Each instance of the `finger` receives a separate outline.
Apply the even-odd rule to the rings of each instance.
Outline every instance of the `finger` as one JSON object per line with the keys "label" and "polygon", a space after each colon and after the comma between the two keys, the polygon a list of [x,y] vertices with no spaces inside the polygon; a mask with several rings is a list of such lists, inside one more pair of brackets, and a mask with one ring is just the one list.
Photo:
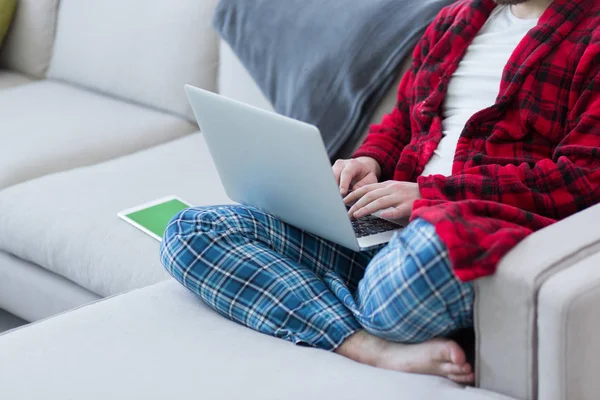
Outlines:
{"label": "finger", "polygon": [[[362,186],[357,188],[355,183],[353,192],[349,193],[344,199],[345,204],[353,204],[361,198],[371,191],[382,188],[390,188],[393,186],[393,182],[387,181],[378,183],[376,178],[373,174],[374,183],[366,184]],[[361,182],[367,178],[365,177]]]}
{"label": "finger", "polygon": [[362,179],[357,182],[353,185],[353,190],[356,190],[367,185],[373,184],[377,183],[377,178],[374,174],[370,173],[367,175]]}
{"label": "finger", "polygon": [[344,197],[347,193],[351,183],[358,171],[358,166],[351,164],[347,163],[341,172],[339,185],[340,187],[340,192]]}
{"label": "finger", "polygon": [[344,203],[347,204],[352,204],[359,200],[361,198],[370,191],[375,190],[378,186],[379,188],[379,184],[369,184],[371,185],[366,185],[361,187],[361,188],[356,189],[347,195],[344,199]]}
{"label": "finger", "polygon": [[359,190],[365,192],[352,206],[349,211],[349,216],[352,218],[357,218],[355,215],[356,212],[371,202],[376,200],[381,197],[388,195],[393,194],[394,191],[382,184],[374,184],[366,186]]}
{"label": "finger", "polygon": [[360,218],[364,216],[369,215],[381,210],[397,205],[398,201],[397,197],[393,195],[385,195],[382,197],[380,197],[370,202],[366,205],[359,209],[354,213],[354,218]]}
{"label": "finger", "polygon": [[412,210],[411,209],[409,204],[403,204],[396,206],[393,210],[389,210],[382,213],[381,216],[382,218],[391,219],[398,219],[410,216]]}
{"label": "finger", "polygon": [[370,193],[375,191],[381,189],[380,184],[370,184],[362,187],[355,191],[354,191],[344,198],[345,204],[353,206],[349,210],[349,216],[352,217],[353,213],[366,204],[374,197]]}
{"label": "finger", "polygon": [[340,176],[344,166],[344,162],[343,160],[339,160],[335,162],[332,168],[333,173],[337,184],[339,185],[340,183]]}

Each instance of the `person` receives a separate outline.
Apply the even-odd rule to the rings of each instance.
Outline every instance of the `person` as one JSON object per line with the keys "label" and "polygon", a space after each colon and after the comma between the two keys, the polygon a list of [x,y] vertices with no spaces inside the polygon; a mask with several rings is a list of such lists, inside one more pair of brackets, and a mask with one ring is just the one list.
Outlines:
{"label": "person", "polygon": [[255,330],[290,341],[336,352],[358,362],[399,371],[439,375],[464,384],[474,381],[474,372],[459,344],[446,338],[455,331],[473,326],[474,280],[492,274],[501,258],[525,236],[600,201],[600,3],[596,0],[462,0],[443,9],[426,31],[414,52],[412,65],[399,86],[397,107],[373,128],[352,159],[337,161],[332,168],[348,205],[354,203],[349,212],[356,218],[382,210],[384,218],[410,217],[411,223],[386,245],[372,251],[354,252],[303,231],[251,207],[229,206],[194,208],[179,213],[167,228],[161,248],[161,260],[170,274],[222,315]]}

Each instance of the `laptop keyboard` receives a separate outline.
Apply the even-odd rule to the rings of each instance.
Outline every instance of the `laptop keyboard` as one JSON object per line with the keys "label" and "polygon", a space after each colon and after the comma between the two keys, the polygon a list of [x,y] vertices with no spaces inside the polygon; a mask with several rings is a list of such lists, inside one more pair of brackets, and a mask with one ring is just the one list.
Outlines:
{"label": "laptop keyboard", "polygon": [[351,219],[351,222],[357,237],[363,237],[377,234],[393,230],[398,230],[404,226],[396,223],[395,223],[373,216],[368,216],[357,219]]}

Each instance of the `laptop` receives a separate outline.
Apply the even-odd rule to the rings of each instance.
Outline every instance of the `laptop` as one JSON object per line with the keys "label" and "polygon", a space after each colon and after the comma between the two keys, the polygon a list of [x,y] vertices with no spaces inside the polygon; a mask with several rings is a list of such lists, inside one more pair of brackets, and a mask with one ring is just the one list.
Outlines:
{"label": "laptop", "polygon": [[334,176],[330,162],[320,133],[317,127],[245,104],[192,86],[186,85],[185,90],[227,195],[236,202],[258,208],[294,226],[355,251],[365,250],[388,242],[395,232],[402,229],[407,222],[398,223],[371,216],[355,219],[350,218]]}

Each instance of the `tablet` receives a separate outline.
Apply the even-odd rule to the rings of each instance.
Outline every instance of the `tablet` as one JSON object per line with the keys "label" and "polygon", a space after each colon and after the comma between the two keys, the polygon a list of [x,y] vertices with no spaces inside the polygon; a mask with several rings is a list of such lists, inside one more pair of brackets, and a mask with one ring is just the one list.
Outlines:
{"label": "tablet", "polygon": [[172,218],[179,212],[193,206],[182,200],[176,196],[169,196],[122,211],[117,214],[122,219],[159,241],[161,241],[165,230]]}

